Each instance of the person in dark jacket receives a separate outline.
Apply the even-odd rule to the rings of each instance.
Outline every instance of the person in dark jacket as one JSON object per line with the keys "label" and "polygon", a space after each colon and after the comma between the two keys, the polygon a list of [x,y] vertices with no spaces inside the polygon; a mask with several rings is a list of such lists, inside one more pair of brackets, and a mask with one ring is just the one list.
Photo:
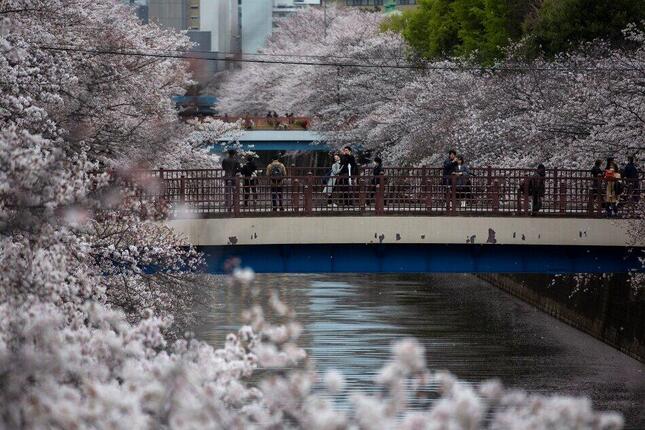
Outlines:
{"label": "person in dark jacket", "polygon": [[283,163],[279,161],[280,156],[275,156],[266,169],[266,173],[270,180],[270,188],[272,204],[272,210],[277,211],[279,206],[280,211],[284,211],[283,204],[283,183],[287,173],[286,168]]}
{"label": "person in dark jacket", "polygon": [[443,185],[451,185],[451,175],[455,170],[457,166],[457,154],[455,150],[451,149],[448,154],[448,158],[444,161],[443,166],[443,170],[442,174],[443,178]]}
{"label": "person in dark jacket", "polygon": [[[381,177],[384,173],[384,169],[382,165],[382,160],[378,155],[374,159],[374,166],[372,171],[372,175],[370,191],[370,198],[369,203],[373,202],[375,195],[377,186]],[[384,186],[384,183],[381,183],[381,186]]]}
{"label": "person in dark jacket", "polygon": [[622,176],[624,179],[626,187],[625,198],[627,202],[632,202],[636,203],[640,201],[640,195],[641,191],[640,187],[639,172],[637,165],[635,163],[635,156],[628,156],[628,162],[624,167]]}
{"label": "person in dark jacket", "polygon": [[236,176],[240,171],[240,164],[236,157],[236,152],[233,148],[227,151],[228,155],[229,156],[222,161],[222,168],[224,172],[224,183],[225,205],[227,210],[231,212],[233,205],[233,198]]}
{"label": "person in dark jacket", "polygon": [[457,163],[454,170],[452,174],[456,176],[455,180],[456,184],[456,197],[460,202],[460,206],[465,207],[470,196],[471,192],[471,188],[470,173],[463,156],[459,155],[456,159]]}
{"label": "person in dark jacket", "polygon": [[257,167],[254,161],[254,156],[250,154],[246,156],[246,162],[243,167],[242,165],[241,172],[243,176],[243,192],[244,206],[247,207],[249,199],[252,197],[254,205],[257,200]]}
{"label": "person in dark jacket", "polygon": [[539,164],[534,175],[530,178],[529,183],[529,195],[532,196],[532,215],[536,215],[542,207],[542,200],[545,194],[545,182],[546,170],[544,164]]}
{"label": "person in dark jacket", "polygon": [[590,191],[591,195],[591,205],[592,210],[596,203],[596,202],[600,200],[604,172],[601,167],[602,161],[597,159],[594,164],[590,171],[592,180]]}
{"label": "person in dark jacket", "polygon": [[338,186],[341,193],[341,204],[348,205],[353,205],[353,189],[355,178],[358,174],[358,167],[355,158],[352,154],[351,147],[346,146],[342,149],[341,162],[341,168],[338,175]]}

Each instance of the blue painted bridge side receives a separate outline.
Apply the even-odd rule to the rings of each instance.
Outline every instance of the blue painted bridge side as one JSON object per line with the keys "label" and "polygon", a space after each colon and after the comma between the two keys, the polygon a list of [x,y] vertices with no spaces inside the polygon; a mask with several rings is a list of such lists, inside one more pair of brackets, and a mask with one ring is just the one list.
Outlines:
{"label": "blue painted bridge side", "polygon": [[644,270],[638,258],[643,249],[630,250],[624,247],[600,247],[533,245],[418,244],[347,244],[339,245],[317,244],[303,245],[252,245],[200,246],[196,248],[205,254],[209,273],[223,273],[224,263],[231,258],[240,258],[243,266],[252,268],[259,273],[427,273],[431,272],[482,273],[621,273]]}

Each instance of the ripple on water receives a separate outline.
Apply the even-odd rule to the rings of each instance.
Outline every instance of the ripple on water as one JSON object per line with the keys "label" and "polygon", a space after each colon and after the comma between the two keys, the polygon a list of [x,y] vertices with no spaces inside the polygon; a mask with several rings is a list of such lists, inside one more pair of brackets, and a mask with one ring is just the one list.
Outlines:
{"label": "ripple on water", "polygon": [[[283,301],[293,307],[305,329],[301,343],[323,373],[328,367],[342,370],[347,380],[347,394],[357,391],[372,392],[379,390],[372,382],[378,370],[388,359],[392,342],[407,336],[417,337],[426,348],[428,365],[434,369],[448,369],[462,379],[474,382],[499,376],[507,386],[527,388],[534,392],[557,392],[565,394],[583,394],[592,397],[596,409],[619,410],[625,414],[628,428],[645,429],[645,366],[595,339],[564,324],[471,275],[374,275],[350,274],[345,275],[259,275],[256,284],[261,289],[277,289]],[[216,346],[221,345],[226,334],[240,327],[240,312],[252,303],[251,289],[227,286],[220,277],[213,277],[215,300],[211,308],[202,313],[196,335]],[[343,406],[344,395],[337,401]]]}

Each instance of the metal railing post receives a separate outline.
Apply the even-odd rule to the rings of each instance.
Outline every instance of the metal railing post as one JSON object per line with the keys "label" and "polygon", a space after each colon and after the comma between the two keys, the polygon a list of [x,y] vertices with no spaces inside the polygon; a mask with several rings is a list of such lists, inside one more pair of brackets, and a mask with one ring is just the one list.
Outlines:
{"label": "metal railing post", "polygon": [[293,179],[291,182],[291,202],[294,213],[298,213],[299,211],[299,205],[300,197],[299,193],[300,183],[298,179]]}
{"label": "metal railing post", "polygon": [[[559,175],[558,172],[558,168],[554,168],[553,171],[553,201],[554,207],[559,207],[559,201],[558,184],[559,186],[558,179]],[[545,190],[546,192],[546,188],[545,186]]]}
{"label": "metal railing post", "polygon": [[185,204],[186,196],[185,177],[186,176],[182,173],[180,177],[179,197],[179,201],[181,205]]}
{"label": "metal railing post", "polygon": [[491,200],[491,207],[494,214],[498,214],[499,213],[500,205],[500,186],[499,182],[496,178],[492,183],[491,188],[490,198]]}
{"label": "metal railing post", "polygon": [[375,198],[375,211],[376,215],[384,215],[384,175],[380,174],[377,180]]}
{"label": "metal railing post", "polygon": [[313,176],[312,172],[308,172],[305,183],[304,188],[304,211],[306,215],[311,215],[313,211]]}
{"label": "metal railing post", "polygon": [[363,212],[365,208],[366,202],[366,193],[365,180],[362,176],[357,179],[358,193],[358,205],[359,211]]}
{"label": "metal railing post", "polygon": [[567,200],[567,189],[565,181],[561,181],[559,185],[558,195],[559,205],[559,210],[562,215],[566,212]]}
{"label": "metal railing post", "polygon": [[450,206],[449,211],[453,214],[457,213],[456,212],[456,175],[451,175],[450,179],[451,181],[450,195],[449,208]]}
{"label": "metal railing post", "polygon": [[520,213],[524,212],[525,216],[529,214],[529,185],[530,177],[526,176],[525,176],[522,182],[521,200],[520,200],[522,203],[520,209]]}
{"label": "metal railing post", "polygon": [[238,217],[240,214],[240,197],[241,181],[242,181],[241,177],[235,177],[234,180],[233,197],[232,195],[233,201],[233,212],[235,217]]}
{"label": "metal railing post", "polygon": [[433,184],[431,179],[429,179],[424,167],[423,188],[423,195],[425,203],[426,211],[430,212],[432,209],[432,198]]}

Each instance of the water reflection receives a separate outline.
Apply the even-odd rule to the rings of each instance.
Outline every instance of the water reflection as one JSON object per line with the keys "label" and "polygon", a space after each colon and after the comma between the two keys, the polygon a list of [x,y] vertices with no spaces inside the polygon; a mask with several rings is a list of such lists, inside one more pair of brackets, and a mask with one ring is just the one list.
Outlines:
{"label": "water reflection", "polygon": [[[628,428],[645,429],[645,366],[608,346],[536,310],[530,306],[470,275],[273,275],[259,276],[255,286],[264,291],[279,289],[281,299],[295,309],[305,329],[301,344],[315,361],[319,370],[338,368],[345,372],[349,390],[371,391],[375,389],[372,378],[388,357],[391,341],[406,336],[416,336],[426,347],[429,368],[448,369],[462,379],[474,381],[498,377],[508,386],[528,388],[532,391],[590,395],[598,409],[619,410],[625,414]],[[218,347],[228,332],[236,331],[240,324],[240,313],[253,302],[252,287],[228,287],[221,277],[213,277],[215,301],[201,319],[196,335]]]}

